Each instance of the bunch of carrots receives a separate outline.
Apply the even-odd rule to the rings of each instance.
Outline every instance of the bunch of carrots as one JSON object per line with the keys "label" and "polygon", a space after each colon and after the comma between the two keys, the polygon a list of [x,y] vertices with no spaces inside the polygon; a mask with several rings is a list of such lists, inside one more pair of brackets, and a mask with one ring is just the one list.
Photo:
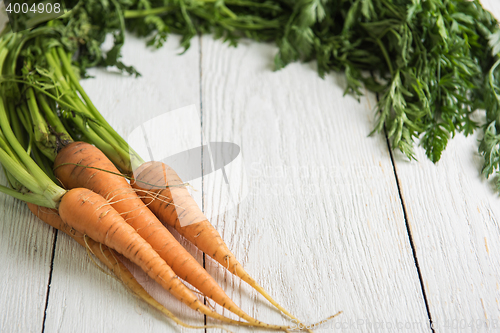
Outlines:
{"label": "bunch of carrots", "polygon": [[[29,31],[6,34],[0,38],[0,159],[10,186],[0,186],[0,191],[26,202],[30,210],[43,221],[66,234],[88,249],[137,295],[180,325],[192,328],[211,327],[186,325],[152,298],[140,285],[115,254],[117,252],[138,266],[162,287],[191,308],[224,323],[286,331],[291,327],[264,323],[246,314],[224,291],[196,260],[182,247],[165,226],[171,226],[194,245],[251,286],[285,315],[299,323],[296,318],[281,306],[247,273],[228,248],[217,231],[205,217],[174,170],[160,162],[144,162],[106,121],[98,111],[79,83],[79,78],[71,63],[71,56],[60,42],[60,33],[49,25]],[[183,281],[188,282],[201,293],[245,321],[238,321],[225,317],[208,307]]]}

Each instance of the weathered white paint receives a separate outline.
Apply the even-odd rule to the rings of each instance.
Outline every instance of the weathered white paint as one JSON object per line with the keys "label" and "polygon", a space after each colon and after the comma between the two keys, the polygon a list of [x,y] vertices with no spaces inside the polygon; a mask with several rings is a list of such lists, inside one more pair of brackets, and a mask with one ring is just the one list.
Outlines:
{"label": "weathered white paint", "polygon": [[[46,295],[50,269],[54,231],[32,215],[23,203],[5,195],[0,195],[0,266],[2,267],[0,277],[0,333],[9,332],[41,332],[44,313]],[[3,1],[0,5],[0,32],[4,29],[8,19]],[[1,171],[0,184],[7,184],[7,179]]]}
{"label": "weathered white paint", "polygon": [[[342,75],[330,75],[324,80],[319,79],[312,64],[293,64],[279,72],[271,72],[275,47],[244,40],[238,48],[230,48],[209,36],[194,40],[191,49],[182,56],[177,56],[179,39],[173,35],[163,49],[156,51],[146,50],[142,42],[128,35],[124,51],[124,61],[137,67],[144,77],[137,79],[97,70],[91,72],[97,78],[84,81],[84,87],[103,114],[124,137],[142,123],[167,111],[202,102],[201,114],[203,125],[197,138],[182,128],[173,133],[165,133],[165,147],[190,148],[205,136],[206,141],[227,141],[237,143],[241,148],[243,165],[237,167],[248,179],[248,194],[236,208],[225,211],[221,176],[210,182],[206,176],[203,192],[200,180],[191,182],[206,210],[224,212],[213,221],[230,247],[246,268],[276,300],[307,323],[313,323],[342,309],[345,313],[319,332],[331,332],[340,327],[345,331],[401,331],[399,325],[411,325],[406,331],[429,331],[425,307],[391,161],[383,135],[367,136],[373,125],[374,95],[368,94],[359,103],[349,96],[342,97],[345,82]],[[488,319],[492,332],[495,319],[500,321],[499,296],[500,237],[498,197],[478,176],[481,160],[477,152],[477,137],[459,138],[453,139],[437,167],[427,161],[421,150],[417,150],[419,162],[407,162],[396,153],[396,168],[431,314],[438,332],[453,331],[453,325],[478,320],[467,331],[484,331],[484,320]],[[99,271],[83,250],[64,235],[58,234],[45,332],[147,332],[184,331],[129,294],[121,284]],[[54,232],[29,214],[23,204],[1,195],[0,262],[6,273],[0,275],[0,332],[41,332]],[[274,323],[288,322],[262,298],[208,258],[206,267],[245,311],[262,320]],[[131,267],[138,278],[155,297],[185,321],[202,325],[204,319],[170,297],[142,273]],[[483,2],[500,18],[500,4],[495,0]],[[202,255],[181,240],[201,263]]]}
{"label": "weathered white paint", "polygon": [[[272,72],[272,60],[276,49],[270,45],[244,42],[236,48],[230,48],[206,35],[202,40],[202,96],[204,132],[209,141],[231,141],[240,145],[250,185],[249,195],[238,207],[212,221],[222,233],[223,237],[247,270],[283,305],[306,323],[314,323],[340,310],[345,313],[330,325],[358,322],[360,331],[374,331],[367,323],[419,322],[425,332],[428,323],[417,274],[404,223],[403,214],[385,140],[381,135],[366,138],[373,124],[374,95],[369,94],[359,103],[350,96],[342,97],[345,82],[341,75],[331,75],[322,81],[311,64],[293,64],[278,72]],[[275,323],[288,322],[247,286],[210,261],[209,269],[246,311],[264,321]],[[203,192],[208,199],[215,190],[211,186]],[[332,332],[335,326],[326,326],[321,332]]]}
{"label": "weathered white paint", "polygon": [[[31,214],[24,203],[4,195],[0,195],[0,263],[1,267],[0,282],[0,333],[19,332],[41,332],[44,313],[46,295],[50,269],[54,231]],[[7,180],[2,172],[0,179],[1,184],[6,184]]]}
{"label": "weathered white paint", "polygon": [[[417,158],[419,162],[408,162],[396,153],[395,163],[400,182],[404,202],[423,278],[431,315],[437,332],[450,332],[459,329],[470,331],[500,331],[500,225],[498,220],[500,216],[500,203],[491,183],[484,181],[480,176],[482,158],[477,151],[479,134],[467,138],[459,135],[452,140],[437,165],[432,164],[425,156],[423,149],[417,149]],[[496,17],[500,17],[500,4],[497,0],[481,1]]]}
{"label": "weathered white paint", "polygon": [[[155,51],[147,50],[144,46],[144,41],[127,35],[127,43],[123,50],[125,63],[134,65],[142,74],[141,78],[128,77],[99,70],[94,70],[90,73],[97,78],[83,81],[84,87],[98,108],[110,123],[125,137],[144,122],[164,113],[186,105],[199,104],[199,52],[197,39],[193,40],[192,48],[183,56],[179,56],[179,38],[172,36],[162,50]],[[103,333],[116,332],[160,332],[180,330],[156,311],[134,297],[118,282],[99,271],[88,257],[84,249],[77,246],[65,235],[61,235],[58,240],[46,322],[46,332],[99,332]],[[162,290],[158,285],[134,266],[130,266],[140,282],[159,301],[188,323],[202,325],[203,317],[182,304]],[[170,128],[167,134],[163,129],[163,145],[189,148],[196,142],[201,142],[201,128],[199,123],[195,133]],[[203,257],[191,246],[182,241],[201,263]],[[201,181],[197,187],[201,188]]]}

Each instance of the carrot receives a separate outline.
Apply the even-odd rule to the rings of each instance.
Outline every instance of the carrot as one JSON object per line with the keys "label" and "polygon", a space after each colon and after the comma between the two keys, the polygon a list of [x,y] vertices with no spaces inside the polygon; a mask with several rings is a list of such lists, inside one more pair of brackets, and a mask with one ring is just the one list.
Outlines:
{"label": "carrot", "polygon": [[232,320],[211,310],[203,304],[189,288],[183,284],[175,273],[169,266],[158,254],[147,241],[140,236],[133,227],[129,225],[119,213],[100,195],[88,189],[80,188],[70,189],[62,198],[59,207],[59,214],[63,222],[80,233],[87,235],[92,239],[113,249],[140,267],[149,276],[178,299],[193,309],[213,318],[232,324],[250,326],[258,326],[278,330],[286,330],[290,327],[264,324],[260,322],[252,323],[243,323]]}
{"label": "carrot", "polygon": [[[6,173],[12,188],[0,186],[0,191],[19,199],[49,208],[58,208],[62,220],[70,227],[98,242],[114,249],[142,268],[148,275],[190,307],[207,315],[225,322],[248,326],[256,326],[272,329],[287,330],[288,326],[267,325],[247,315],[232,302],[225,294],[214,287],[209,289],[211,277],[201,268],[191,267],[192,262],[198,263],[176,242],[158,242],[160,230],[167,230],[137,196],[135,192],[123,178],[126,186],[108,177],[93,176],[79,178],[89,185],[95,180],[101,179],[100,189],[106,188],[109,192],[103,194],[117,206],[125,209],[119,213],[103,197],[87,189],[73,189],[68,191],[55,184],[51,170],[46,168],[47,162],[55,159],[60,147],[65,145],[72,138],[64,127],[64,122],[53,116],[57,113],[56,105],[79,116],[79,125],[70,131],[89,139],[100,141],[110,154],[117,148],[120,152],[118,162],[128,161],[128,156],[121,145],[124,141],[110,134],[97,122],[89,118],[78,93],[71,93],[71,87],[64,83],[65,75],[57,67],[57,52],[49,47],[41,52],[35,39],[39,55],[53,67],[56,81],[52,89],[47,89],[45,83],[41,89],[32,79],[23,84],[23,79],[0,82],[0,162]],[[178,276],[155,249],[164,255],[168,252],[168,259],[181,274],[195,281],[198,288],[249,322],[241,323],[216,313],[202,304],[195,294],[181,282]],[[0,36],[0,74],[4,75],[4,61],[8,58],[12,78],[16,62],[22,63],[21,56],[24,42],[32,45],[31,38],[37,38],[37,34],[26,37],[22,34],[10,35],[5,40]],[[30,58],[23,64],[36,76],[37,63]],[[22,120],[26,134],[18,125],[14,135],[10,121],[16,122]],[[26,148],[17,138],[16,134],[20,136],[28,135],[30,140]],[[44,93],[51,101],[37,103],[37,93]],[[9,49],[1,47],[9,42]],[[58,140],[66,133],[64,141]],[[19,111],[19,117],[11,116]],[[131,225],[135,225],[140,234]],[[116,186],[109,187],[109,182]]]}
{"label": "carrot", "polygon": [[214,325],[208,325],[198,326],[186,324],[153,298],[137,281],[127,268],[113,252],[115,252],[106,246],[73,229],[62,220],[57,210],[39,206],[27,202],[28,207],[33,214],[49,225],[65,233],[81,245],[89,250],[116,275],[125,286],[134,294],[158,310],[179,325],[184,327],[193,329],[216,328],[228,330],[220,326]]}
{"label": "carrot", "polygon": [[222,306],[250,323],[260,326],[265,325],[247,314],[234,303],[217,283],[204,269],[182,246],[162,224],[152,212],[148,209],[123,177],[118,174],[118,170],[106,156],[97,148],[84,142],[74,142],[60,150],[54,163],[55,167],[54,171],[56,176],[67,189],[82,187],[90,189],[106,198],[114,209],[121,213],[123,217],[153,248],[163,258],[176,274]]}
{"label": "carrot", "polygon": [[231,272],[246,282],[262,295],[272,304],[290,318],[298,320],[274,300],[243,268],[222,239],[219,233],[207,219],[187,190],[182,181],[174,170],[164,163],[158,162],[146,162],[134,171],[134,179],[131,183],[150,210],[165,224],[171,226],[203,252],[210,256]]}

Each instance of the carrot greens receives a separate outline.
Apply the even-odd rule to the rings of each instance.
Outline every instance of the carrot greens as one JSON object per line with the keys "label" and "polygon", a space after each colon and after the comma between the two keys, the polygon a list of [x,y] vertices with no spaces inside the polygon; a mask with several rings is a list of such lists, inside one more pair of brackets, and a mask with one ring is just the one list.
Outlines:
{"label": "carrot greens", "polygon": [[[301,0],[297,1],[283,0],[227,0],[223,1],[193,0],[91,0],[81,1],[67,0],[66,6],[73,9],[61,19],[49,22],[67,54],[75,54],[73,65],[77,66],[82,77],[89,66],[113,66],[131,74],[140,75],[135,69],[121,62],[120,53],[128,30],[140,36],[147,36],[147,46],[162,47],[169,33],[181,34],[181,46],[188,48],[192,37],[200,33],[212,32],[232,45],[236,45],[240,37],[277,43],[278,51],[274,60],[276,69],[282,68],[292,61],[316,61],[319,75],[323,76],[332,71],[344,71],[347,83],[346,92],[359,96],[364,92],[363,87],[378,94],[379,101],[376,107],[376,122],[373,133],[385,130],[393,148],[398,149],[411,159],[415,158],[414,147],[417,142],[425,149],[428,158],[435,162],[439,160],[448,142],[456,133],[471,134],[480,127],[484,134],[478,149],[485,158],[483,172],[488,177],[500,169],[499,72],[500,31],[497,20],[475,0]],[[115,38],[112,47],[106,52],[101,47],[108,33]],[[476,110],[486,110],[486,123],[478,123],[473,115]],[[78,75],[68,78],[79,92]],[[103,123],[91,105],[87,105],[93,117]],[[65,68],[69,60],[58,51]],[[116,134],[108,127],[109,135],[118,141]]]}
{"label": "carrot greens", "polygon": [[[267,324],[245,313],[177,240],[148,208],[113,163],[121,167],[122,171],[129,172],[135,163],[144,163],[129,152],[128,145],[110,126],[98,112],[80,85],[68,55],[61,44],[59,31],[46,27],[40,32],[36,30],[4,35],[0,39],[0,45],[7,46],[0,50],[0,69],[2,73],[0,103],[0,161],[8,177],[12,188],[0,186],[0,191],[29,203],[29,208],[47,223],[73,237],[77,234],[89,241],[84,243],[86,247],[113,249],[137,265],[167,291],[194,310],[229,324],[287,331],[289,326]],[[211,298],[225,308],[247,322],[242,322],[231,319],[212,310],[191,290],[180,280],[185,280],[198,289],[203,296]],[[169,312],[151,299],[130,275],[116,275],[143,299],[179,323]],[[112,254],[101,253],[100,259],[109,260]],[[74,140],[90,140],[94,145]],[[115,271],[115,265],[108,262],[108,267]],[[83,239],[76,239],[81,245]],[[104,153],[113,158],[112,162]]]}
{"label": "carrot greens", "polygon": [[[244,271],[211,224],[199,210],[175,172],[162,163],[146,164],[101,115],[78,81],[90,66],[112,66],[131,75],[141,75],[133,67],[121,62],[121,50],[128,31],[147,38],[147,46],[161,48],[170,33],[181,34],[181,46],[188,49],[191,39],[201,33],[211,33],[234,46],[242,38],[274,42],[277,47],[274,65],[279,70],[294,61],[315,61],[319,75],[323,77],[332,71],[342,71],[346,77],[346,92],[360,97],[365,89],[379,95],[373,133],[385,131],[392,145],[411,159],[415,158],[414,145],[419,142],[432,162],[438,162],[448,142],[457,132],[469,135],[482,126],[484,134],[478,149],[484,157],[483,174],[487,177],[500,171],[500,30],[497,20],[475,0],[243,0],[67,0],[66,7],[71,9],[58,19],[41,24],[33,29],[15,33],[6,30],[0,34],[0,159],[11,188],[0,186],[0,191],[30,203],[32,211],[63,231],[73,228],[82,235],[90,236],[93,249],[103,244],[120,252],[145,270],[164,287],[195,310],[231,324],[286,330],[290,327],[262,323],[239,309],[163,226],[162,222],[174,228],[198,247],[252,286],[290,318],[296,319],[276,302]],[[248,322],[244,323],[231,320],[209,309],[180,281],[179,277],[187,281],[223,306]],[[132,178],[132,188],[120,173],[131,175],[139,167],[148,184],[168,173],[166,184],[177,184],[171,189],[166,185],[159,191],[138,187]],[[182,227],[173,201],[176,196],[187,203],[182,217],[197,221]],[[145,263],[127,245],[132,238],[149,259]],[[190,266],[177,265],[178,256],[170,257],[165,242],[181,256]],[[110,239],[106,230],[117,227],[122,238]],[[485,110],[485,123],[478,123],[473,114],[478,110]],[[109,34],[113,36],[113,45],[105,52],[102,45]],[[153,227],[158,238],[146,241]],[[41,206],[57,210],[39,211]],[[138,290],[146,301],[149,296]],[[190,275],[195,270],[204,274]],[[126,220],[120,214],[129,214]],[[60,181],[68,191],[59,186]]]}

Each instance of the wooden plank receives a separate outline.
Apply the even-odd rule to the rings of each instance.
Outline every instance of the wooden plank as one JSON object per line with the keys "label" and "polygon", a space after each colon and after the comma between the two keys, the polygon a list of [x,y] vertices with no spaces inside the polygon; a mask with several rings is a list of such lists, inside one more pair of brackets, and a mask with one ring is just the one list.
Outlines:
{"label": "wooden plank", "polygon": [[[54,238],[54,232],[51,228],[40,221],[29,211],[24,203],[6,195],[0,193],[0,205],[2,212],[0,219],[0,265],[2,269],[0,276],[0,332],[41,332],[49,277]],[[2,171],[0,178],[0,184],[8,184]]]}
{"label": "wooden plank", "polygon": [[[421,148],[417,148],[417,161],[408,162],[399,153],[395,154],[395,163],[410,226],[423,279],[432,319],[437,332],[447,332],[465,329],[472,332],[497,331],[500,327],[500,228],[499,224],[500,208],[498,197],[493,188],[492,182],[485,182],[480,175],[482,157],[477,153],[479,133],[467,138],[460,135],[451,140],[440,161],[435,165],[430,162]],[[496,17],[500,17],[500,3],[495,0],[488,1],[482,0],[483,5],[491,11]]]}
{"label": "wooden plank", "polygon": [[[500,328],[499,288],[500,280],[500,230],[498,220],[500,213],[498,197],[488,183],[481,180],[480,171],[482,160],[477,152],[477,136],[466,138],[458,134],[450,143],[437,165],[432,164],[421,149],[417,149],[418,162],[407,162],[400,155],[396,160],[397,170],[409,222],[423,278],[432,318],[438,331],[452,331],[459,324],[473,331],[484,331],[486,321],[496,322],[496,328]],[[467,326],[472,322],[472,327]]]}
{"label": "wooden plank", "polygon": [[[0,219],[0,265],[3,271],[0,275],[0,332],[41,332],[45,308],[54,238],[54,231],[31,214],[23,202],[0,193],[0,205],[2,212]],[[3,1],[0,5],[0,31],[5,29],[8,19]],[[6,185],[7,180],[2,171],[0,177],[0,183]]]}
{"label": "wooden plank", "polygon": [[[385,139],[382,135],[367,137],[374,124],[373,118],[374,96],[370,93],[358,103],[352,96],[342,97],[345,81],[342,75],[328,75],[325,80],[320,79],[311,64],[293,64],[278,72],[272,72],[272,63],[276,48],[270,45],[244,41],[236,48],[230,48],[206,35],[202,40],[202,113],[204,133],[208,141],[227,141],[239,144],[244,161],[242,173],[247,172],[250,193],[235,209],[229,210],[212,220],[233,252],[243,265],[279,303],[310,325],[340,310],[345,311],[340,317],[318,331],[331,333],[334,329],[357,330],[365,332],[385,330],[394,331],[401,325],[411,325],[417,331],[429,331],[428,319],[406,229],[392,166]],[[207,269],[217,277],[232,298],[248,313],[266,322],[291,324],[240,280],[232,277],[212,261],[207,259]],[[212,182],[204,187],[205,208],[218,201],[223,183]]]}
{"label": "wooden plank", "polygon": [[[191,104],[199,105],[199,51],[197,38],[193,40],[191,49],[182,56],[176,55],[180,53],[178,36],[170,36],[168,43],[159,51],[146,50],[143,41],[128,35],[123,51],[125,63],[134,65],[141,72],[142,77],[136,79],[99,70],[90,71],[96,78],[83,81],[84,88],[104,116],[118,132],[126,138],[135,129],[166,112]],[[54,265],[54,271],[47,313],[46,332],[147,332],[184,331],[132,295],[118,282],[102,273],[88,257],[85,251],[65,235],[61,235],[58,240]],[[159,301],[183,320],[192,324],[203,325],[203,317],[172,297],[135,266],[129,265],[140,283]],[[160,143],[167,148],[191,147],[194,139],[198,145],[201,140],[201,128],[198,120],[195,133],[185,131],[181,128],[153,128],[154,133],[149,133],[152,137],[160,135],[164,140]],[[203,258],[193,247],[180,240],[201,263]]]}

